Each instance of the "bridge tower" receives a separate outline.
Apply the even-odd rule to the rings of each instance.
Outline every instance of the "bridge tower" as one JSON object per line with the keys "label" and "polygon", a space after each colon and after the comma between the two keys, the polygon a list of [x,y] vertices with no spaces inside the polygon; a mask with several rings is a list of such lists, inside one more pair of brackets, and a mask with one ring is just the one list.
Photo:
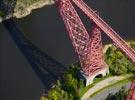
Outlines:
{"label": "bridge tower", "polygon": [[93,82],[94,77],[95,77],[100,74],[104,76],[108,73],[108,68],[104,61],[103,53],[102,49],[102,45],[101,32],[99,27],[95,24],[93,24],[91,35],[91,36],[89,35],[82,22],[74,8],[70,1],[71,0],[57,0],[56,3],[59,9],[60,14],[63,20],[69,34],[69,36],[72,41],[73,47],[74,47],[76,52],[78,55],[82,68],[81,73],[86,80],[86,85],[88,85]]}
{"label": "bridge tower", "polygon": [[50,57],[46,54],[43,52],[28,40],[19,30],[16,26],[15,21],[14,23],[13,19],[11,19],[9,20],[3,21],[3,24],[9,32],[9,33],[13,39],[17,46],[24,55],[29,62],[32,67],[32,68],[35,72],[45,87],[45,92],[47,92],[56,82],[56,80],[60,79],[67,70],[68,69],[54,59]]}
{"label": "bridge tower", "polygon": [[83,72],[87,73],[88,75],[84,76],[89,78],[87,78],[89,83],[92,83],[92,81],[96,76],[102,74],[100,75],[105,76],[108,72],[109,74],[109,70],[107,65],[104,60],[104,56],[103,51],[102,44],[101,31],[99,27],[94,23],[92,25],[92,29],[90,33],[91,37],[90,36],[90,41],[88,45],[88,51],[86,57],[82,63],[83,66]]}

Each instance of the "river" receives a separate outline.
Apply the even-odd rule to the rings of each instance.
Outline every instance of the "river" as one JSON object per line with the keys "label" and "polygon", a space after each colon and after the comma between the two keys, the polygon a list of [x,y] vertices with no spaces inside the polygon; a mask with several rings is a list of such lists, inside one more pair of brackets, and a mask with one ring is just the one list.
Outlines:
{"label": "river", "polygon": [[[29,100],[38,100],[44,89],[43,85],[37,77],[27,61],[20,51],[18,49],[10,36],[3,26],[4,25],[0,24],[0,99],[3,100],[9,100],[7,99],[16,100]],[[60,62],[66,66],[67,66],[71,63],[76,61],[77,57],[74,51],[71,43],[63,23],[61,19],[55,6],[54,5],[52,6],[47,6],[41,9],[36,10],[30,15],[24,18],[20,19],[15,19],[17,25],[20,29],[25,35],[28,38],[37,46],[42,50],[52,57],[56,59]],[[133,0],[108,0],[96,0],[85,0],[91,7],[98,11],[99,15],[118,32],[120,36],[127,40],[130,40],[135,38],[135,15],[134,11],[135,7],[135,1]],[[87,30],[90,30],[90,24],[88,24],[88,20],[87,17],[85,17],[83,13],[79,12],[79,14],[83,20],[85,25],[87,28]],[[104,44],[109,43],[111,42],[108,37],[104,34],[102,35]]]}

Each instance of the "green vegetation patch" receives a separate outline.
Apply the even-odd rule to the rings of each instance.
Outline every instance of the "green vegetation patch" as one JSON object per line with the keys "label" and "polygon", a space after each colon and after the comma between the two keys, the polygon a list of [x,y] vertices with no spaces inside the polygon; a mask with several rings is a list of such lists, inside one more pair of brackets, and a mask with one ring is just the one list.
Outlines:
{"label": "green vegetation patch", "polygon": [[[130,73],[134,73],[135,71],[135,65],[133,65],[133,63],[126,57],[128,56],[126,56],[118,49],[114,46],[112,46],[108,48],[105,55],[105,60],[109,67],[109,70],[112,75],[120,75]],[[132,48],[135,48],[135,42],[132,42],[130,43]]]}
{"label": "green vegetation patch", "polygon": [[72,65],[67,73],[65,73],[64,78],[64,80],[58,81],[56,85],[48,92],[48,96],[44,97],[46,96],[42,96],[41,99],[42,100],[79,100],[80,96],[80,94],[82,90],[84,87],[84,85],[83,80],[79,79],[77,76],[78,71],[80,71],[80,69],[79,65]]}

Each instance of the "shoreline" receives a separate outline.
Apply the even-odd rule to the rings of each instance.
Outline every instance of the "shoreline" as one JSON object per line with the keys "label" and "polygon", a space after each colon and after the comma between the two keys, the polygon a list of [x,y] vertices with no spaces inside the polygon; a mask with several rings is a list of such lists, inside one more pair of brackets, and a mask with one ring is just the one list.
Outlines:
{"label": "shoreline", "polygon": [[18,1],[14,9],[14,13],[12,14],[6,15],[4,18],[0,16],[0,23],[5,20],[7,20],[11,18],[23,18],[29,15],[33,12],[33,10],[39,9],[46,6],[51,5],[53,5],[55,3],[54,0],[41,0],[39,1],[38,1],[25,8],[25,6],[24,8],[26,9],[21,10],[17,10],[20,9],[16,6],[21,5],[22,7],[26,5],[22,4],[24,3],[21,3]]}
{"label": "shoreline", "polygon": [[[34,3],[28,7],[27,6],[23,12],[23,15],[21,11],[16,11],[17,8],[15,8],[15,13],[13,13],[13,16],[17,18],[21,18],[25,17],[30,14],[31,14],[33,10],[39,9],[45,6],[54,4],[55,2],[52,0],[42,0]],[[17,6],[17,5],[16,4],[16,6]]]}

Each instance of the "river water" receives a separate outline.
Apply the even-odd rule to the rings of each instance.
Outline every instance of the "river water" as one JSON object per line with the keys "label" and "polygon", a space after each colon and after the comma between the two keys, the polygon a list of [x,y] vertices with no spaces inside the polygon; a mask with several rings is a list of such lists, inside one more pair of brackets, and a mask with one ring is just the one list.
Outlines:
{"label": "river water", "polygon": [[[16,100],[29,100],[38,100],[40,96],[40,95],[44,90],[43,84],[41,83],[31,68],[28,62],[27,61],[18,49],[10,36],[1,23],[0,26],[0,99],[3,100],[9,100],[7,99]],[[77,57],[75,53],[63,23],[55,6],[54,5],[52,6],[47,6],[41,9],[36,10],[30,15],[24,18],[20,19],[15,19],[15,20],[18,25],[17,25],[20,29],[25,35],[28,38],[37,46],[42,50],[52,57],[56,59],[60,62],[66,66],[67,66],[71,63],[76,61]],[[96,0],[98,1],[92,0],[85,0],[90,6],[98,12],[100,16],[118,32],[120,36],[127,40],[130,40],[135,38],[135,15],[134,11],[135,7],[135,1],[133,0],[108,0]],[[90,30],[90,24],[88,24],[89,20],[85,17],[83,13],[79,12],[79,14],[88,30]],[[111,42],[108,37],[104,34],[102,35],[104,44],[109,43]]]}

